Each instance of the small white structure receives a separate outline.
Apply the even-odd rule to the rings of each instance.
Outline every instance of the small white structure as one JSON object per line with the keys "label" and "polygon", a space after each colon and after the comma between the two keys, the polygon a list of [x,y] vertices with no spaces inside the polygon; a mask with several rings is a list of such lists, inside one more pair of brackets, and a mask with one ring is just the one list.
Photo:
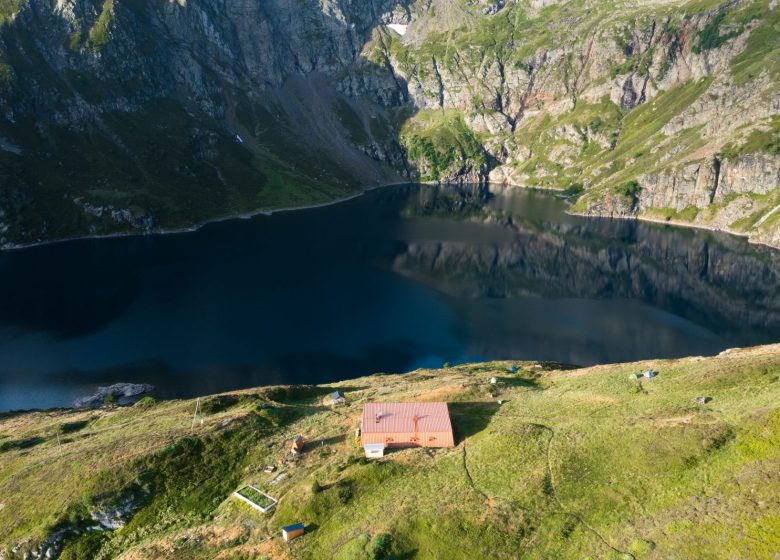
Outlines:
{"label": "small white structure", "polygon": [[490,384],[492,384],[494,385],[498,383],[498,381],[496,377],[491,377],[490,380]]}
{"label": "small white structure", "polygon": [[366,458],[376,458],[383,457],[385,448],[385,445],[382,443],[368,443],[363,446],[364,448]]}
{"label": "small white structure", "polygon": [[408,25],[390,23],[392,24],[387,24],[387,27],[398,34],[399,35],[404,36],[407,31]]}

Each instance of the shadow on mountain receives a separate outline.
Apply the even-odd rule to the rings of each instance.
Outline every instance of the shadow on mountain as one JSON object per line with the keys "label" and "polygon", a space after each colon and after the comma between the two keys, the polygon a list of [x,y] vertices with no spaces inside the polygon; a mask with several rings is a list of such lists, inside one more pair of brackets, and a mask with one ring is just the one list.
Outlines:
{"label": "shadow on mountain", "polygon": [[12,243],[77,235],[185,227],[204,220],[265,208],[323,202],[354,192],[358,187],[398,181],[405,164],[397,136],[402,122],[413,114],[405,81],[394,74],[389,64],[366,59],[362,49],[395,8],[404,9],[408,0],[322,4],[315,0],[248,3],[231,0],[216,9],[208,0],[154,3],[125,0],[95,8],[88,1],[80,0],[64,11],[43,0],[28,0],[14,20],[0,26],[0,60],[8,71],[8,87],[0,88],[0,106],[7,107],[13,117],[0,120],[0,140],[9,150],[0,150],[0,204]]}

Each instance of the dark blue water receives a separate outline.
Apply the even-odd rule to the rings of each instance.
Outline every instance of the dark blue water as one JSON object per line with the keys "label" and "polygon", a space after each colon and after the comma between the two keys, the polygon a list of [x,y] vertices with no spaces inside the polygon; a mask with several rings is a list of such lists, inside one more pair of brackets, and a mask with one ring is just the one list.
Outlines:
{"label": "dark blue water", "polygon": [[542,359],[584,364],[714,353],[729,347],[780,340],[780,253],[724,235],[631,222],[569,217],[561,200],[546,194],[517,190],[491,192],[484,187],[391,187],[330,207],[217,223],[187,234],[74,241],[0,254],[0,410],[68,405],[98,385],[122,381],[153,383],[160,397],[188,396],[264,384],[325,382],[377,372],[400,372],[420,367],[487,359]]}

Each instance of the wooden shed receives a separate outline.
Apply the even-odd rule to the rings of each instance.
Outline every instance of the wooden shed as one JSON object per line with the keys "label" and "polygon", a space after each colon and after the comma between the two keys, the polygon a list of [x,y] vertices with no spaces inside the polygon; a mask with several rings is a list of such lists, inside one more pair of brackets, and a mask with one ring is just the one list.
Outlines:
{"label": "wooden shed", "polygon": [[298,523],[282,527],[282,535],[285,542],[289,541],[303,535],[305,531],[303,523]]}
{"label": "wooden shed", "polygon": [[293,437],[291,441],[291,451],[294,455],[302,452],[304,448],[305,442],[303,436],[299,434]]}
{"label": "wooden shed", "polygon": [[386,448],[419,447],[454,447],[454,439],[452,427],[446,402],[424,403],[368,403],[363,407],[361,442],[363,446],[370,444],[383,444]]}

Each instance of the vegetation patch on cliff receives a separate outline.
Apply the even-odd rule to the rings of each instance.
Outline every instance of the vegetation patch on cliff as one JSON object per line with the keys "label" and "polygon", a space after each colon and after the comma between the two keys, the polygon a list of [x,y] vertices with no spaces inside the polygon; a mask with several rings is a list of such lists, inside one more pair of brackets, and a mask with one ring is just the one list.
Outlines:
{"label": "vegetation patch on cliff", "polygon": [[18,12],[25,0],[0,0],[0,25],[1,25],[8,20],[16,13]]}
{"label": "vegetation patch on cliff", "polygon": [[737,85],[742,85],[759,77],[762,72],[767,72],[775,86],[780,78],[780,9],[769,10],[769,0],[754,3],[741,11],[742,20],[745,24],[753,22],[757,25],[750,31],[745,49],[731,60],[731,73]]}
{"label": "vegetation patch on cliff", "polygon": [[96,22],[89,32],[89,38],[91,46],[96,50],[99,50],[107,44],[109,40],[109,28],[113,15],[113,0],[105,0],[101,8],[101,11]]}
{"label": "vegetation patch on cliff", "polygon": [[762,152],[774,155],[780,154],[780,116],[775,116],[766,123],[760,123],[743,139],[735,144],[730,142],[721,150],[720,155],[725,159],[736,160],[743,154]]}
{"label": "vegetation patch on cliff", "polygon": [[642,215],[647,217],[666,220],[667,221],[675,221],[692,222],[700,212],[700,209],[694,206],[690,206],[680,211],[678,211],[673,208],[652,208],[645,211]]}
{"label": "vegetation patch on cliff", "polygon": [[405,124],[401,132],[401,141],[406,148],[409,160],[415,164],[423,181],[436,181],[469,174],[475,179],[486,164],[486,155],[482,144],[476,136],[466,125],[460,112],[453,110],[423,110]]}

